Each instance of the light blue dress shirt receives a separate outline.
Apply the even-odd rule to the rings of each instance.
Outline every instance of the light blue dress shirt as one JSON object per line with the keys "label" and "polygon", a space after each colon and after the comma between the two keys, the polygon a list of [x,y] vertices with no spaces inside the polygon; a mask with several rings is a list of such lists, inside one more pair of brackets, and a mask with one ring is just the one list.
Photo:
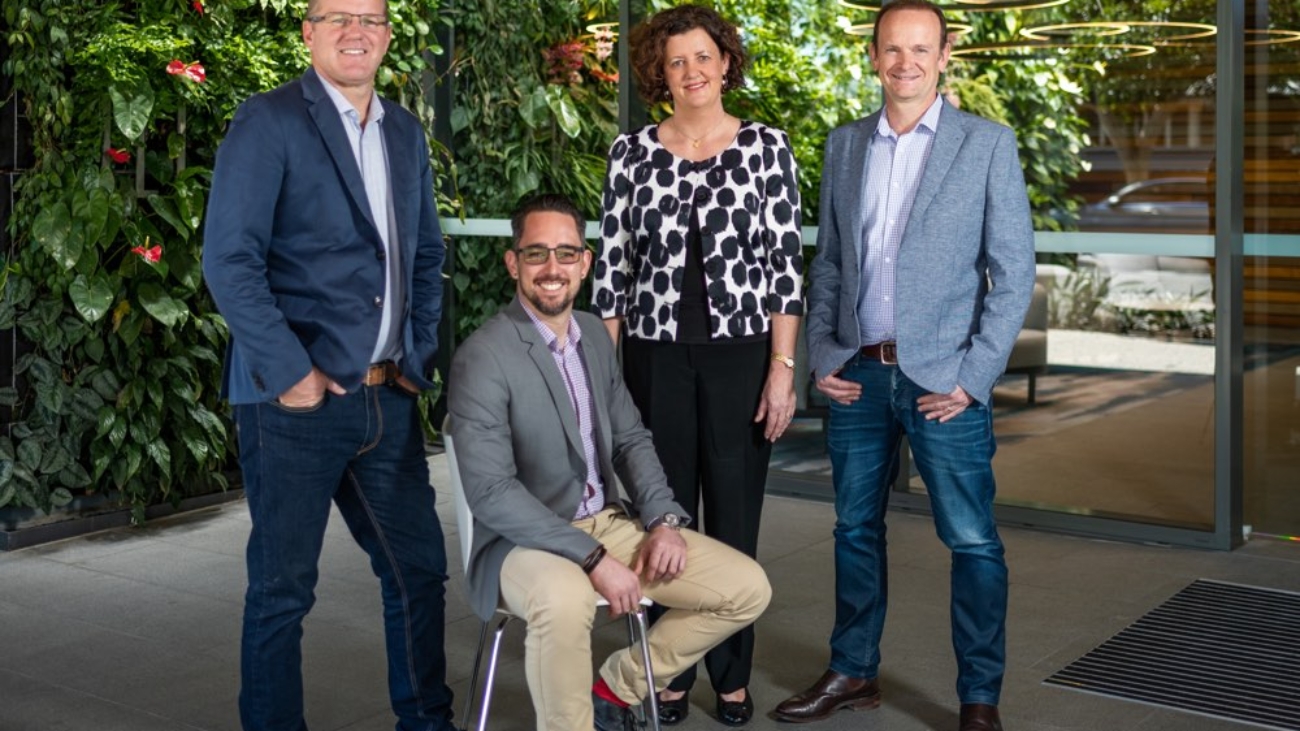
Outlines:
{"label": "light blue dress shirt", "polygon": [[882,113],[870,145],[863,189],[862,273],[858,309],[862,345],[868,345],[895,340],[896,267],[900,241],[908,223],[917,188],[932,146],[942,104],[941,97],[937,97],[911,132],[899,136],[889,125],[887,114]]}
{"label": "light blue dress shirt", "polygon": [[400,316],[404,309],[405,296],[401,271],[401,250],[395,225],[395,217],[390,186],[390,176],[382,125],[385,112],[378,95],[373,90],[366,125],[362,126],[359,113],[339,90],[322,77],[323,86],[339,112],[363,181],[373,219],[383,241],[386,267],[385,295],[383,303],[380,330],[371,360],[373,364],[385,360],[400,361],[402,353]]}

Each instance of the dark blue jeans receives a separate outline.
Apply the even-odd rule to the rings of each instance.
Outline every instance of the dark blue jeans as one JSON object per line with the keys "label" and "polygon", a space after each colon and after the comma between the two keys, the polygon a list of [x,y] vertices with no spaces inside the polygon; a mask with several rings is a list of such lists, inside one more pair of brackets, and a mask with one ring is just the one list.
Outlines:
{"label": "dark blue jeans", "polygon": [[1008,574],[992,510],[995,488],[991,462],[995,449],[990,409],[975,402],[950,422],[926,421],[917,408],[917,399],[926,393],[894,366],[856,356],[839,375],[864,387],[861,399],[846,407],[832,402],[828,438],[836,498],[835,556],[836,570],[836,619],[831,641],[833,671],[859,678],[877,678],[887,599],[886,511],[891,487],[899,470],[900,439],[905,433],[929,495],[938,536],[951,552],[951,612],[952,640],[958,663],[957,689],[960,702],[998,704],[1005,663],[1005,624]]}
{"label": "dark blue jeans", "polygon": [[381,585],[391,701],[399,731],[440,731],[451,728],[451,692],[445,681],[444,634],[446,555],[413,397],[394,387],[373,386],[342,397],[330,394],[316,407],[291,410],[274,403],[235,406],[241,464],[252,527],[246,554],[248,575],[242,639],[240,711],[244,731],[305,731],[301,658],[302,621],[314,603],[320,553],[332,502],[337,505],[356,542],[366,551]]}

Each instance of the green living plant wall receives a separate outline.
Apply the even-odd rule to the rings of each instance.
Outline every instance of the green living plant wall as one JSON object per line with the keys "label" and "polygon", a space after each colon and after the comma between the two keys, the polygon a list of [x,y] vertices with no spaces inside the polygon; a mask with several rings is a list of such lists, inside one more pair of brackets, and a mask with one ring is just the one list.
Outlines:
{"label": "green living plant wall", "polygon": [[[23,343],[16,367],[19,387],[0,387],[0,404],[12,414],[8,432],[0,438],[0,507],[58,508],[80,495],[104,494],[130,507],[138,523],[146,506],[226,487],[224,472],[231,464],[233,432],[218,394],[227,330],[200,280],[201,233],[212,161],[225,127],[240,101],[301,74],[309,62],[299,31],[306,0],[146,0],[120,3],[100,0],[2,0],[8,56],[3,62],[32,125],[35,166],[20,177],[10,227],[16,243],[3,262],[0,329],[16,328]],[[409,106],[434,128],[419,82],[434,44],[437,0],[392,0],[394,39],[380,78],[380,92]]]}

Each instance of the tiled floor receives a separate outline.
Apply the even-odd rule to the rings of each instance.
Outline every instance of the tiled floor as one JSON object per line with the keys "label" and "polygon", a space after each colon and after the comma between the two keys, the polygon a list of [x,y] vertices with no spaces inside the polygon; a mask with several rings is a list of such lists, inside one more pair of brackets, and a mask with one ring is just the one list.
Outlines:
{"label": "tiled floor", "polygon": [[[248,529],[246,507],[239,502],[167,520],[0,555],[0,731],[236,731],[239,621],[244,577],[242,550]],[[1042,685],[1044,677],[1110,636],[1194,579],[1208,578],[1300,592],[1300,546],[1258,540],[1231,554],[1112,543],[1006,528],[1004,533],[1012,575],[1008,673],[1001,707],[1010,731],[1225,731],[1246,726]],[[899,513],[891,516],[891,608],[882,649],[885,704],[877,711],[840,714],[809,729],[955,730],[954,668],[948,636],[946,555],[926,516]],[[822,673],[827,657],[826,641],[833,614],[832,508],[824,504],[772,496],[767,504],[760,556],[776,588],[773,603],[761,620],[752,690],[761,711],[749,729],[791,729],[760,714]],[[305,648],[308,720],[314,731],[382,731],[394,727],[387,706],[377,584],[341,522],[334,521],[327,540],[316,607],[307,622]],[[518,628],[508,639],[490,726],[500,729],[531,729],[533,722],[521,668],[522,645]],[[479,625],[465,604],[458,570],[450,581],[448,655],[453,688],[462,695],[470,672]],[[702,677],[684,731],[725,728],[712,719],[712,694]],[[453,512],[445,500],[445,463],[435,456],[432,466],[453,565],[458,563]],[[597,630],[597,653],[603,656],[623,635],[621,622]]]}

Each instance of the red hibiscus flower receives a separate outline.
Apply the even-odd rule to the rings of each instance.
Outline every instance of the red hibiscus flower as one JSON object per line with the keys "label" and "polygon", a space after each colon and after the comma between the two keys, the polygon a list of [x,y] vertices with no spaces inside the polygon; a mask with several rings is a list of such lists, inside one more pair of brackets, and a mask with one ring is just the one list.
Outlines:
{"label": "red hibiscus flower", "polygon": [[206,73],[204,68],[198,61],[187,64],[177,59],[169,63],[166,68],[166,72],[171,75],[180,75],[196,83],[203,83],[206,79]]}
{"label": "red hibiscus flower", "polygon": [[[155,245],[149,248],[145,246],[136,246],[131,249],[132,253],[138,254],[142,259],[151,264],[156,264],[161,260],[162,248],[160,245]],[[146,244],[149,242],[146,239]]]}
{"label": "red hibiscus flower", "polygon": [[105,153],[114,163],[121,164],[129,162],[131,158],[130,154],[126,149],[106,148]]}
{"label": "red hibiscus flower", "polygon": [[199,0],[195,0],[192,4],[193,9],[200,15],[203,15],[205,10],[203,3]]}

